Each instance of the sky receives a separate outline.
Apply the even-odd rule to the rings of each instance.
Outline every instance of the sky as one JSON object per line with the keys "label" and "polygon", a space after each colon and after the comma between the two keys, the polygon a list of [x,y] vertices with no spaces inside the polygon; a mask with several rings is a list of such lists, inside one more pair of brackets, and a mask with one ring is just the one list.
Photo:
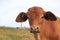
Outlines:
{"label": "sky", "polygon": [[[42,7],[45,11],[49,11],[53,12],[56,16],[60,17],[60,0],[0,0],[0,26],[4,26],[15,27],[20,27],[21,25],[21,23],[19,23],[15,22],[15,20],[17,16],[20,12],[27,12],[27,11],[30,7],[37,6]],[[27,21],[22,23],[22,27],[29,27],[29,24],[28,19]]]}

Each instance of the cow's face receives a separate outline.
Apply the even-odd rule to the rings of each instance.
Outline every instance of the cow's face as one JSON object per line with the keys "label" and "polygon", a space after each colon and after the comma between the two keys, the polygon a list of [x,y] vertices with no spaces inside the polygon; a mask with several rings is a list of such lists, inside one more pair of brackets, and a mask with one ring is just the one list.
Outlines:
{"label": "cow's face", "polygon": [[[31,32],[35,33],[39,33],[40,31],[40,26],[42,22],[41,20],[44,18],[45,19],[48,21],[56,21],[56,16],[52,13],[48,11],[49,12],[45,12],[42,8],[38,7],[31,7],[33,8],[29,8],[27,13],[22,12],[17,16],[16,21],[17,22],[23,22],[27,20],[28,18],[31,30]],[[43,15],[43,16],[42,17],[42,15]]]}
{"label": "cow's face", "polygon": [[41,22],[40,18],[41,19],[40,17],[46,12],[41,8],[39,7],[31,7],[33,8],[29,8],[27,14],[29,19],[30,29],[31,27],[31,32],[36,33],[38,32],[39,34],[40,29],[39,25],[41,24],[40,20]]}

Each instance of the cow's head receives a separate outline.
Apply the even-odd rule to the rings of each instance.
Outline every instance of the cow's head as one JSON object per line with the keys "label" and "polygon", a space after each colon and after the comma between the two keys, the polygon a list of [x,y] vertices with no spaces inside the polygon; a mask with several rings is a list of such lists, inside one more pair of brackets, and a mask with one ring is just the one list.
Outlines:
{"label": "cow's head", "polygon": [[[31,30],[31,32],[37,33],[41,31],[39,31],[40,29],[39,25],[41,24],[41,19],[43,19],[43,18],[48,21],[56,21],[57,19],[55,15],[51,12],[50,11],[46,12],[40,7],[31,7],[33,8],[29,8],[27,13],[22,12],[17,16],[16,21],[17,22],[23,22],[27,20],[28,18]],[[43,16],[42,17],[42,15],[43,15]]]}

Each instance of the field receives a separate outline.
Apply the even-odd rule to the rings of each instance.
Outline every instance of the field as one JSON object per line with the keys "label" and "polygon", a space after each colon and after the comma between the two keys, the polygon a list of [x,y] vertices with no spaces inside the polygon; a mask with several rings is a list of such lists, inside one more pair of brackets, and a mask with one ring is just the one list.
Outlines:
{"label": "field", "polygon": [[25,28],[26,29],[18,28],[20,29],[14,28],[4,27],[0,27],[0,40],[34,40],[34,38],[33,34],[29,32],[29,29]]}

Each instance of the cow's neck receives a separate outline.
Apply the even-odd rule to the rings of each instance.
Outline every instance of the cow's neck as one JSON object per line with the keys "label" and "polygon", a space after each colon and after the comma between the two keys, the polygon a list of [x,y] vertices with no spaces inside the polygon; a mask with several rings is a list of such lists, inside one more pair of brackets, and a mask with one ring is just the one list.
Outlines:
{"label": "cow's neck", "polygon": [[[34,34],[35,40],[40,40],[40,33],[33,33]],[[42,25],[45,26],[44,22],[45,23],[44,19],[40,19],[40,24],[38,25],[39,28]],[[42,24],[40,25],[40,24]],[[44,25],[43,24],[44,24]]]}
{"label": "cow's neck", "polygon": [[40,40],[40,34],[38,33],[34,33],[35,40]]}
{"label": "cow's neck", "polygon": [[[35,40],[40,40],[40,33],[34,33]],[[41,25],[39,25],[39,28],[42,24],[43,26],[44,27],[45,27],[45,23],[44,19],[41,19],[40,22]]]}

